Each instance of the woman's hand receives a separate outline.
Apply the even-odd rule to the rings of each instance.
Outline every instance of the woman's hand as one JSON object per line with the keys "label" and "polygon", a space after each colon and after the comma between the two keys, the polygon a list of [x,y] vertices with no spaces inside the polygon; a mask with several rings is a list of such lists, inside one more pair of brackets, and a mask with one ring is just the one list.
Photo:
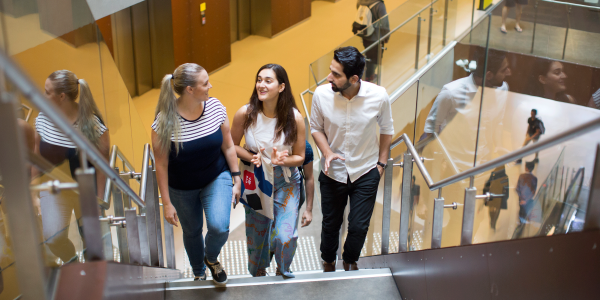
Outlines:
{"label": "woman's hand", "polygon": [[302,220],[301,227],[305,227],[309,225],[312,221],[312,211],[307,210],[303,213],[302,218]]}
{"label": "woman's hand", "polygon": [[253,155],[253,159],[250,161],[255,164],[256,167],[260,167],[262,165],[261,154],[262,156],[261,152],[265,150],[265,148],[261,148],[259,152],[257,154]]}
{"label": "woman's hand", "polygon": [[178,227],[178,218],[176,210],[172,204],[168,204],[163,206],[164,214],[165,219],[171,224],[177,227]]}
{"label": "woman's hand", "polygon": [[239,205],[239,201],[241,194],[241,180],[239,176],[235,176],[234,179],[234,183],[232,191],[232,203],[235,209],[235,207],[238,203]]}
{"label": "woman's hand", "polygon": [[285,158],[289,156],[289,151],[287,150],[283,150],[285,151],[278,152],[276,147],[273,147],[273,149],[271,161],[273,165],[283,165],[285,160]]}

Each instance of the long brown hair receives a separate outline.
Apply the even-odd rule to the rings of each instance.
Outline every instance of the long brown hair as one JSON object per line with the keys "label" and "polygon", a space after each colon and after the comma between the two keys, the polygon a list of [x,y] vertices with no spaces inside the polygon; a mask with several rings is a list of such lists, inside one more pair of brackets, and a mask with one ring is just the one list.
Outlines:
{"label": "long brown hair", "polygon": [[68,70],[58,70],[49,75],[48,78],[51,82],[55,93],[58,94],[64,93],[71,101],[75,101],[79,96],[79,102],[78,117],[77,121],[79,129],[92,144],[99,146],[100,136],[98,133],[95,117],[98,117],[103,124],[102,116],[94,100],[88,84],[84,79],[78,79],[74,73]]}
{"label": "long brown hair", "polygon": [[[274,132],[275,136],[274,141],[278,141],[282,133],[285,135],[284,145],[293,145],[297,138],[297,129],[295,117],[295,110],[297,110],[295,99],[294,99],[287,73],[283,67],[277,64],[266,64],[259,69],[255,78],[256,80],[261,71],[265,69],[272,69],[279,84],[285,84],[285,87],[283,91],[279,93],[277,104],[275,109],[277,121]],[[263,103],[259,100],[255,82],[253,92],[249,102],[244,123],[244,130],[247,130],[251,126],[256,124],[258,113],[263,111]]]}

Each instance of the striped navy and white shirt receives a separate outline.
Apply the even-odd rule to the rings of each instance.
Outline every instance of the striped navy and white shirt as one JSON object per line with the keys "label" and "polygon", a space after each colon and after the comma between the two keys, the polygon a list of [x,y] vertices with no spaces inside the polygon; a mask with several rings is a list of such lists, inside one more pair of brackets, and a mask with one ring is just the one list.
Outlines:
{"label": "striped navy and white shirt", "polygon": [[[69,161],[69,165],[73,178],[75,170],[80,167],[80,161],[78,157],[76,145],[61,131],[57,128],[43,112],[40,112],[35,120],[35,125],[37,133],[40,135],[41,139],[39,147],[40,149],[40,155],[54,165],[59,165],[66,160]],[[107,131],[107,127],[98,116],[94,116],[95,125],[98,136],[102,135]],[[78,127],[78,123],[76,123],[72,126],[77,129]]]}
{"label": "striped navy and white shirt", "polygon": [[[189,190],[202,189],[216,178],[223,172],[229,170],[226,159],[221,149],[223,138],[221,130],[221,126],[226,120],[226,109],[217,98],[210,98],[205,103],[204,109],[200,117],[195,120],[188,120],[179,115],[179,122],[181,126],[181,133],[178,142],[181,142],[181,147],[178,154],[175,148],[175,144],[171,142],[171,147],[169,155],[168,174],[168,181],[169,187],[179,190]],[[158,132],[158,122],[161,117],[161,113],[158,113],[151,127],[156,132]],[[171,134],[171,141],[176,141],[174,134]]]}

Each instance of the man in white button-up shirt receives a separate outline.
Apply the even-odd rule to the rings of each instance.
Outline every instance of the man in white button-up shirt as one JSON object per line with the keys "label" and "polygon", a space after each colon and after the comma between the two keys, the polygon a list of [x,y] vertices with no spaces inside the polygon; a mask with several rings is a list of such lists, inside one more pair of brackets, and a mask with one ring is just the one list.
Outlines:
{"label": "man in white button-up shirt", "polygon": [[[365,59],[355,47],[344,47],[334,51],[334,59],[330,66],[331,73],[327,77],[330,84],[317,87],[313,97],[310,125],[313,137],[323,156],[321,160],[322,171],[319,177],[323,218],[320,250],[324,261],[324,271],[335,271],[336,253],[339,245],[339,231],[343,221],[343,213],[349,197],[350,206],[348,230],[343,257],[345,270],[357,270],[357,262],[367,234],[371,216],[374,208],[379,181],[382,175],[388,158],[391,139],[394,132],[390,101],[385,88],[360,80],[365,66]],[[379,125],[379,142],[377,138],[377,125]]]}

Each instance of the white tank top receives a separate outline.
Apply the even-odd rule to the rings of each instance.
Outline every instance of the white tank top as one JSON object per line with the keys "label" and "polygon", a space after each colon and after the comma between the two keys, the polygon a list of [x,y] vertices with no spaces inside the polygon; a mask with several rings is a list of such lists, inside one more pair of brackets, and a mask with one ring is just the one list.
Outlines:
{"label": "white tank top", "polygon": [[254,153],[258,153],[259,149],[259,145],[265,149],[266,156],[270,159],[272,154],[273,147],[276,147],[280,151],[288,150],[290,155],[292,155],[292,146],[288,145],[284,145],[285,137],[282,132],[280,139],[275,142],[275,130],[277,119],[275,118],[267,118],[261,111],[257,116],[256,124],[245,130],[244,134],[245,138],[246,148]]}

